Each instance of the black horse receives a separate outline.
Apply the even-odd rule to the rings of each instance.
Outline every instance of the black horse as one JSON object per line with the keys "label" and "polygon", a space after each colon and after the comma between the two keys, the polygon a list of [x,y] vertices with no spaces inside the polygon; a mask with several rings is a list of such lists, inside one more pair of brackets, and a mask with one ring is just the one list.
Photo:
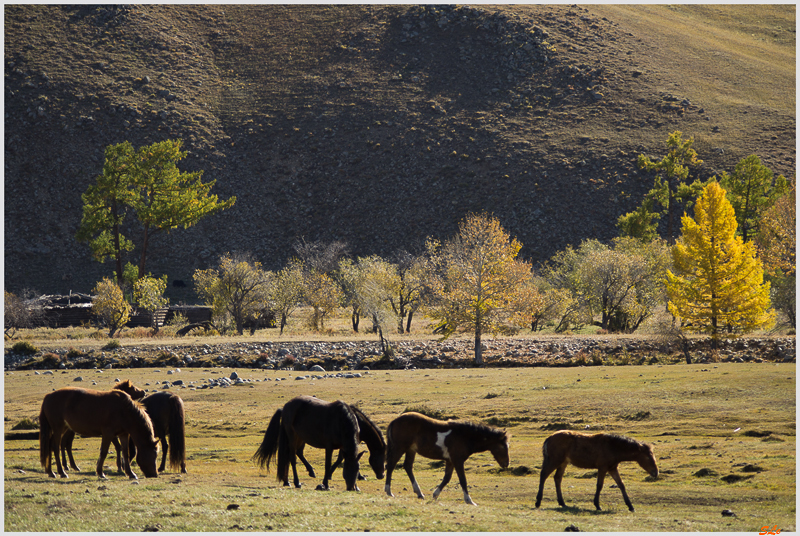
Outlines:
{"label": "black horse", "polygon": [[313,447],[325,449],[325,474],[322,485],[316,488],[327,490],[331,472],[332,452],[339,449],[344,459],[344,476],[348,492],[357,489],[355,482],[359,469],[357,453],[359,440],[359,427],[356,415],[350,406],[341,401],[329,403],[316,398],[302,395],[294,398],[285,404],[283,408],[277,410],[271,419],[262,442],[252,459],[260,466],[268,468],[277,451],[277,477],[285,486],[289,485],[288,468],[291,463],[295,488],[301,487],[296,468],[296,454],[306,443]]}
{"label": "black horse", "polygon": [[[383,435],[378,427],[358,408],[354,406],[349,406],[355,415],[359,426],[359,440],[365,443],[370,452],[369,463],[375,474],[377,479],[382,479],[384,475],[386,444]],[[310,477],[315,478],[315,473],[311,465],[305,458],[303,454],[303,445],[297,450],[297,456],[304,465]],[[340,449],[337,459],[330,468],[331,476],[343,461],[344,455]],[[367,480],[359,471],[357,478],[359,480]],[[360,460],[364,452],[358,454],[357,459]]]}

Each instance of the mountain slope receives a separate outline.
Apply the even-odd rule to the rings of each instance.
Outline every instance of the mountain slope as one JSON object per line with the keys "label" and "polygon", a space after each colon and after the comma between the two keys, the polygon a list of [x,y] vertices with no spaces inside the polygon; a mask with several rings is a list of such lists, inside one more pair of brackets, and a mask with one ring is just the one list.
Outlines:
{"label": "mountain slope", "polygon": [[[693,137],[704,164],[695,176],[706,178],[754,152],[777,173],[792,174],[795,168],[794,6],[565,6],[168,6],[5,6],[5,286],[9,291],[31,286],[43,292],[87,291],[111,267],[90,261],[87,246],[73,240],[82,209],[80,196],[101,170],[105,146],[127,140],[137,146],[168,138],[182,138],[190,154],[181,168],[204,171],[221,197],[238,196],[236,206],[189,229],[157,237],[150,247],[148,270],[188,281],[194,269],[207,267],[224,251],[248,250],[272,269],[283,265],[296,238],[348,241],[354,254],[388,254],[400,247],[413,248],[428,236],[447,237],[467,211],[490,211],[525,245],[520,254],[537,262],[587,237],[611,238],[617,217],[637,206],[653,179],[635,168],[636,154],[661,155],[667,135],[675,129]],[[172,289],[173,298],[192,299],[191,293]]]}

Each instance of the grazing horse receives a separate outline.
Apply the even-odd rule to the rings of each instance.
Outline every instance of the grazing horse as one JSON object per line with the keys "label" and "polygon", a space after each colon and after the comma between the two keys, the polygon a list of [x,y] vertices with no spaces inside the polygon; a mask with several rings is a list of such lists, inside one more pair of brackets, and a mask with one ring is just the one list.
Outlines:
{"label": "grazing horse", "polygon": [[388,496],[393,496],[391,489],[391,475],[401,456],[405,453],[404,468],[418,497],[424,498],[413,472],[413,463],[417,453],[427,458],[446,461],[444,479],[432,494],[435,500],[450,480],[455,468],[466,504],[475,505],[468,492],[463,462],[473,453],[490,451],[500,466],[506,469],[509,464],[508,443],[511,435],[505,430],[463,421],[444,421],[433,419],[415,412],[409,412],[403,414],[391,422],[387,429],[387,464],[385,490]]}
{"label": "grazing horse", "polygon": [[128,442],[129,436],[138,449],[136,460],[146,477],[157,477],[156,463],[158,442],[154,436],[152,423],[141,405],[131,399],[128,394],[118,390],[103,391],[66,387],[47,394],[43,400],[40,413],[40,460],[48,475],[53,478],[51,453],[55,458],[59,476],[66,478],[67,474],[62,467],[59,453],[63,435],[67,429],[88,437],[102,436],[101,450],[96,469],[96,474],[104,479],[103,466],[112,438],[122,438],[123,469],[130,478],[137,478],[131,469]]}
{"label": "grazing horse", "polygon": [[[69,459],[69,466],[76,471],[80,471],[72,455],[72,446],[76,432],[68,429],[63,435],[61,447],[61,453],[63,466],[66,471],[67,463],[67,456]],[[138,400],[145,396],[146,392],[134,386],[129,379],[115,384],[113,388],[128,393],[133,400]],[[119,441],[114,436],[112,443],[115,447],[117,462],[117,468],[120,473],[124,472],[121,460],[121,449]],[[132,452],[130,456],[136,456]]]}
{"label": "grazing horse", "polygon": [[540,476],[540,482],[535,506],[540,507],[545,481],[553,471],[558,503],[562,507],[566,507],[561,490],[562,478],[568,463],[580,468],[598,470],[597,485],[594,501],[595,508],[600,511],[599,498],[606,473],[610,474],[618,486],[630,511],[634,510],[617,468],[620,462],[635,461],[654,478],[658,476],[658,470],[652,446],[632,439],[614,434],[585,434],[569,431],[560,431],[547,438],[542,446],[543,460]]}
{"label": "grazing horse", "polygon": [[259,466],[268,468],[277,451],[277,477],[285,486],[289,486],[288,475],[288,468],[291,463],[295,488],[301,488],[296,467],[296,454],[306,444],[325,450],[325,473],[323,482],[317,489],[327,490],[331,472],[332,451],[339,449],[344,458],[344,476],[348,492],[357,489],[355,483],[359,468],[357,454],[359,439],[359,428],[356,416],[350,406],[341,401],[329,403],[313,397],[301,395],[287,402],[282,409],[277,410],[271,419],[261,444],[252,458]]}
{"label": "grazing horse", "polygon": [[[165,472],[168,451],[170,466],[174,471],[180,468],[181,473],[187,473],[185,463],[186,459],[185,444],[185,414],[183,402],[178,395],[164,391],[159,391],[146,396],[140,400],[153,424],[155,436],[160,440],[162,449],[162,457],[158,472]],[[169,443],[166,441],[169,435]]]}
{"label": "grazing horse", "polygon": [[[384,472],[386,444],[380,430],[361,410],[354,406],[350,406],[350,408],[356,416],[359,428],[359,441],[365,442],[370,452],[369,463],[375,474],[377,479],[383,479]],[[313,469],[303,455],[303,447],[300,447],[297,452],[297,456],[304,465],[310,476],[314,478],[315,474]],[[343,460],[344,456],[340,449],[337,459],[331,467],[331,476]],[[357,477],[358,481],[367,479],[359,472]],[[358,454],[357,458],[359,461],[364,452]],[[355,490],[359,491],[357,485]]]}

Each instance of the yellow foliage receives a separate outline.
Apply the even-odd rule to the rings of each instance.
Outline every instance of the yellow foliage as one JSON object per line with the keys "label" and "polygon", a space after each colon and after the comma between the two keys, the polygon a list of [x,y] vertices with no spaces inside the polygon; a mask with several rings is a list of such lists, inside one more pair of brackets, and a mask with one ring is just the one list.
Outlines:
{"label": "yellow foliage", "polygon": [[695,219],[685,215],[682,219],[682,236],[672,251],[675,272],[667,271],[668,308],[672,314],[682,320],[685,328],[710,334],[715,342],[724,328],[731,328],[734,333],[743,333],[770,326],[774,323],[775,313],[770,309],[769,282],[764,282],[762,266],[751,242],[745,243],[735,235],[737,226],[733,207],[727,199],[725,190],[713,181],[704,190],[695,207]]}
{"label": "yellow foliage", "polygon": [[113,337],[114,333],[128,322],[130,318],[131,307],[124,298],[123,292],[115,281],[105,277],[102,281],[98,282],[93,290],[95,297],[93,301],[92,309],[93,313],[103,319],[109,328],[109,337]]}

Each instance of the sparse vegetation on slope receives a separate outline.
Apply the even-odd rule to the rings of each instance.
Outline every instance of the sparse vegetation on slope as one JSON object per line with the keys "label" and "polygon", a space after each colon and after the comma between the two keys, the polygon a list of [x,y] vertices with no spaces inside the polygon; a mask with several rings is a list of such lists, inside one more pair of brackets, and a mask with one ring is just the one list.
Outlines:
{"label": "sparse vegetation on slope", "polygon": [[[704,166],[695,173],[704,179],[754,153],[777,174],[792,176],[795,164],[794,69],[794,6],[501,6],[497,7],[173,5],[5,5],[5,149],[6,287],[13,292],[29,286],[44,292],[86,291],[110,269],[91,262],[88,249],[73,239],[81,217],[81,195],[101,171],[105,147],[125,141],[140,146],[167,139],[184,139],[187,171],[204,170],[221,199],[239,198],[235,207],[184,232],[161,236],[149,246],[148,270],[189,281],[194,270],[209,267],[224,251],[250,251],[269,268],[282,267],[295,239],[348,241],[354,255],[387,254],[431,236],[446,238],[467,212],[491,212],[525,245],[519,256],[539,262],[569,243],[614,237],[616,219],[639,205],[653,178],[635,167],[638,153],[658,153],[668,132],[679,130],[692,137]],[[169,288],[171,301],[197,299],[189,290]]]}

